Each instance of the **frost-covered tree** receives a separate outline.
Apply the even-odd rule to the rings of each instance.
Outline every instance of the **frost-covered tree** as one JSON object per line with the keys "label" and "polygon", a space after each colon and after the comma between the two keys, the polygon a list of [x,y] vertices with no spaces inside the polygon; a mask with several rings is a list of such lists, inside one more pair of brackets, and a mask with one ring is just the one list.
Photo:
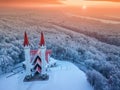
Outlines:
{"label": "frost-covered tree", "polygon": [[94,88],[94,90],[109,90],[109,87],[107,83],[107,78],[106,80],[104,76],[101,76],[103,75],[98,72],[94,70],[91,71],[88,71],[87,74],[88,79],[87,77],[87,79]]}

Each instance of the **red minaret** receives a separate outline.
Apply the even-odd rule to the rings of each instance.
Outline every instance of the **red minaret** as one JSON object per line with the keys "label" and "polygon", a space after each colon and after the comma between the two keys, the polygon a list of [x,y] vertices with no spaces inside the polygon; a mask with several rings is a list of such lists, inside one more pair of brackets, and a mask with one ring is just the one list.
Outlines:
{"label": "red minaret", "polygon": [[26,46],[30,45],[29,44],[29,42],[28,37],[26,31],[24,34],[24,41],[23,45]]}
{"label": "red minaret", "polygon": [[45,44],[44,35],[42,31],[41,33],[41,37],[39,45],[41,46],[45,46]]}

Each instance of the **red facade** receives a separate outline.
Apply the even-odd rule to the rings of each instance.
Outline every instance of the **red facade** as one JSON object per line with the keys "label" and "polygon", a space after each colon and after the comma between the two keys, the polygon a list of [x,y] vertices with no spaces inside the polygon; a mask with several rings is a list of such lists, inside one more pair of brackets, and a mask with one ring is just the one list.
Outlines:
{"label": "red facade", "polygon": [[45,46],[45,42],[43,33],[41,31],[41,37],[39,45],[41,46]]}
{"label": "red facade", "polygon": [[[52,51],[50,50],[46,50],[45,57],[45,58],[48,64],[48,60],[50,54],[51,56]],[[31,63],[32,61],[33,60],[35,55],[36,55],[38,50],[32,50],[30,51],[31,57]],[[41,53],[38,54],[41,55]]]}
{"label": "red facade", "polygon": [[28,37],[26,32],[25,31],[24,37],[24,41],[23,45],[26,46],[30,45],[29,44],[29,42]]}

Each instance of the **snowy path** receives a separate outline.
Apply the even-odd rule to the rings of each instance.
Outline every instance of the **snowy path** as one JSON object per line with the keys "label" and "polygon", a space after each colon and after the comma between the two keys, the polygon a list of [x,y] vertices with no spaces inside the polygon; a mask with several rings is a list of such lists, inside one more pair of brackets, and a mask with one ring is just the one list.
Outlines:
{"label": "snowy path", "polygon": [[23,80],[24,74],[20,73],[8,78],[6,78],[7,74],[6,76],[1,76],[0,79],[0,90],[93,90],[91,86],[89,84],[86,79],[86,75],[74,65],[72,63],[63,61],[57,61],[57,65],[59,66],[50,69],[49,72],[49,74],[50,76],[48,81],[41,81],[27,82],[23,82]]}

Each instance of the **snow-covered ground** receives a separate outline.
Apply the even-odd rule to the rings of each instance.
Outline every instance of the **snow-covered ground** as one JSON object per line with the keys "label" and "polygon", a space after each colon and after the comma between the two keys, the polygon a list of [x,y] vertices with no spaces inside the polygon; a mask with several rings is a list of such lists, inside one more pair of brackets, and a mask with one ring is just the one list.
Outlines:
{"label": "snow-covered ground", "polygon": [[57,61],[57,66],[52,68],[50,68],[49,72],[48,70],[49,76],[50,76],[48,81],[39,81],[27,82],[23,82],[24,74],[25,73],[19,73],[10,77],[6,78],[8,74],[0,77],[0,90],[93,90],[93,89],[87,81],[87,78],[84,72],[78,69],[76,66],[69,62],[63,61]]}
{"label": "snow-covered ground", "polygon": [[86,16],[75,15],[71,14],[66,14],[73,17],[76,17],[86,19],[90,20],[99,21],[103,23],[110,24],[120,24],[120,21],[110,20],[97,18]]}

